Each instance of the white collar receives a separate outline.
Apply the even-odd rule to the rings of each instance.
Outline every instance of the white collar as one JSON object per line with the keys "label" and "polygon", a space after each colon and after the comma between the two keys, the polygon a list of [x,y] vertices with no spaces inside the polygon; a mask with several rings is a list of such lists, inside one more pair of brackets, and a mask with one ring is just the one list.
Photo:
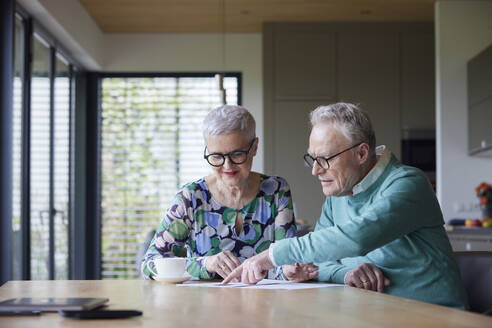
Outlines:
{"label": "white collar", "polygon": [[376,148],[376,152],[377,162],[373,168],[369,172],[359,183],[354,186],[352,191],[354,195],[362,192],[368,189],[381,175],[388,164],[391,158],[391,153],[385,145],[381,145]]}

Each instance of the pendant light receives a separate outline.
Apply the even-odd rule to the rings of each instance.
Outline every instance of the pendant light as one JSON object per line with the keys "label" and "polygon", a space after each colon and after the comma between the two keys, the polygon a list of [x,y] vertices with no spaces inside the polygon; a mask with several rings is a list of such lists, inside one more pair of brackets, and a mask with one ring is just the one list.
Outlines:
{"label": "pendant light", "polygon": [[225,0],[220,0],[219,3],[220,7],[219,12],[219,24],[221,27],[221,40],[222,62],[222,71],[215,76],[217,80],[218,87],[220,100],[222,105],[226,105],[226,91],[224,87],[225,67],[225,61],[226,61],[225,57],[226,53],[225,44],[226,29],[225,22]]}

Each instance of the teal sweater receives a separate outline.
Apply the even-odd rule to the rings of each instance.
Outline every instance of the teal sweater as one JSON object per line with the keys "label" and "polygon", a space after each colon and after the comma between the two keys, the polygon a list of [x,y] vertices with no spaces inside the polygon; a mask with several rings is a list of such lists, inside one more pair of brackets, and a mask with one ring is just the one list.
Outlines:
{"label": "teal sweater", "polygon": [[439,205],[429,182],[420,170],[400,164],[395,157],[389,154],[387,163],[356,195],[341,197],[327,197],[314,232],[299,238],[286,239],[276,242],[272,247],[271,254],[276,265],[298,263],[314,263],[319,266],[318,280],[344,283],[344,275],[350,270],[365,262],[374,263],[392,283],[383,291],[389,294],[463,309],[468,307],[466,295],[448,238],[443,227],[444,223]]}

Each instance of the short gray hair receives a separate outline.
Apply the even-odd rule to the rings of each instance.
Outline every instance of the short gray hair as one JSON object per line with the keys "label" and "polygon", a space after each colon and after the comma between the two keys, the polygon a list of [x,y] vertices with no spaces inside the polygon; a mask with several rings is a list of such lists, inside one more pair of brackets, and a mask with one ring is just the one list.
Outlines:
{"label": "short gray hair", "polygon": [[376,142],[375,134],[368,113],[358,107],[357,105],[349,103],[338,102],[330,105],[320,106],[310,113],[310,121],[312,126],[324,122],[332,124],[341,130],[347,139],[353,143],[362,142],[366,142],[369,146],[371,152],[375,152]]}
{"label": "short gray hair", "polygon": [[242,132],[248,140],[253,140],[256,136],[255,130],[256,126],[255,120],[249,111],[244,107],[232,105],[224,105],[216,108],[207,114],[203,122],[203,137],[206,138],[213,135],[223,135],[235,132]]}

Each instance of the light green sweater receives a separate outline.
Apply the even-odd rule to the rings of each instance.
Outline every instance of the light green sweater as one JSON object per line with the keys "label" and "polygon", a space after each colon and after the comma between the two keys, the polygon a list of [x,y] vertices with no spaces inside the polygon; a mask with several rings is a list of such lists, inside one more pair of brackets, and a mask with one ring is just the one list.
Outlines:
{"label": "light green sweater", "polygon": [[344,283],[344,276],[350,270],[365,262],[373,262],[392,283],[383,291],[389,294],[437,304],[461,308],[468,308],[466,296],[457,265],[453,257],[452,250],[443,226],[444,222],[438,202],[427,179],[420,170],[400,164],[386,149],[375,167],[354,190],[354,195],[342,197],[327,197],[322,209],[322,213],[317,223],[315,231],[303,237],[281,240],[274,244],[271,254],[276,265],[291,264],[295,262],[306,263],[314,263],[319,266],[318,280]]}

